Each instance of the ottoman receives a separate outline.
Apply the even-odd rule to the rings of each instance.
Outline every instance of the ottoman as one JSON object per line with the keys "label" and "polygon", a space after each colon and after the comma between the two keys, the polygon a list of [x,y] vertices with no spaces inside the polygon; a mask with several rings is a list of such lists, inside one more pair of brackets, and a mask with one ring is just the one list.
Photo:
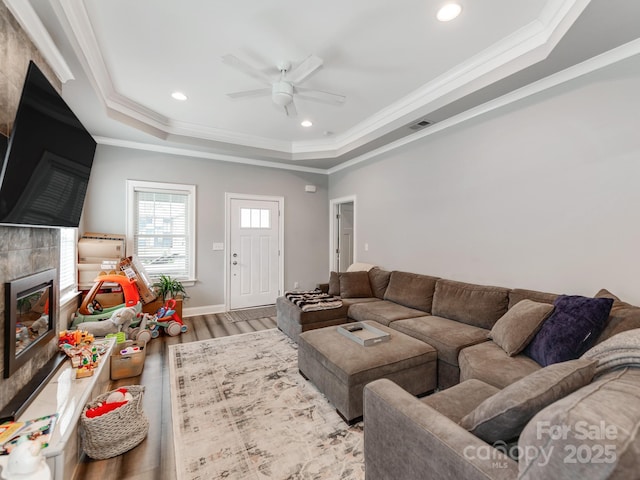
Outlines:
{"label": "ottoman", "polygon": [[337,325],[300,333],[298,343],[298,367],[301,374],[315,385],[330,401],[344,420],[349,423],[359,420],[363,413],[363,389],[366,384],[376,379],[387,378],[414,395],[420,395],[435,389],[437,384],[437,352],[431,345],[374,322],[365,322],[390,335],[390,340],[368,346],[364,346],[348,338],[337,331]]}

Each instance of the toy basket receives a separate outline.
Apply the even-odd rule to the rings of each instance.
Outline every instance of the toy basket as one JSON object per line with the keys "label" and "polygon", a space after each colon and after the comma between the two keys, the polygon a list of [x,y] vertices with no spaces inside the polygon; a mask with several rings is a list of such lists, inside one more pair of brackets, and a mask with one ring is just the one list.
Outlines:
{"label": "toy basket", "polygon": [[147,435],[150,423],[142,410],[142,400],[145,386],[137,385],[123,387],[134,397],[130,401],[118,408],[102,415],[92,418],[86,417],[86,410],[95,407],[106,400],[108,396],[116,390],[111,391],[98,396],[84,407],[81,417],[81,426],[80,431],[83,449],[90,458],[97,459],[105,459],[117,456],[130,450],[142,442]]}

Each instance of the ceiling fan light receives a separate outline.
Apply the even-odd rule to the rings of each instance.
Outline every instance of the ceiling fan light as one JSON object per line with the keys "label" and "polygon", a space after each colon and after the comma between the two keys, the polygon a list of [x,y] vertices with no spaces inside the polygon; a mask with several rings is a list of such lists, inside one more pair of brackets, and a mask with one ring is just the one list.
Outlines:
{"label": "ceiling fan light", "polygon": [[290,104],[293,100],[293,87],[291,83],[281,81],[273,84],[272,89],[272,98],[274,103],[280,106],[285,106]]}
{"label": "ceiling fan light", "polygon": [[444,22],[450,21],[458,17],[462,10],[461,4],[456,3],[447,3],[438,10],[437,15],[437,20]]}

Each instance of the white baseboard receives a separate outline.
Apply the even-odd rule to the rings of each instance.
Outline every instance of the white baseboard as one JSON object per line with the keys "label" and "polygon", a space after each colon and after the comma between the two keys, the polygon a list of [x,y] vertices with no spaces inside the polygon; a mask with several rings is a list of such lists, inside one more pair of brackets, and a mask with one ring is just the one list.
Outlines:
{"label": "white baseboard", "polygon": [[193,307],[183,308],[183,317],[189,317],[199,315],[203,315],[221,313],[225,311],[225,307],[224,303],[219,305],[212,305],[197,307]]}

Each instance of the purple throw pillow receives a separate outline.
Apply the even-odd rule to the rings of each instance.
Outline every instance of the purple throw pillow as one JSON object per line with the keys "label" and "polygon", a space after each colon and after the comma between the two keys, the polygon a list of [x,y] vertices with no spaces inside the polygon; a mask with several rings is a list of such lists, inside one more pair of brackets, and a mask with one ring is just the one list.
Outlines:
{"label": "purple throw pillow", "polygon": [[536,335],[525,349],[523,353],[531,358],[544,367],[551,364],[576,359],[592,346],[602,331],[608,319],[613,302],[611,298],[593,298],[574,295],[560,295],[554,302],[554,310],[544,323]]}

